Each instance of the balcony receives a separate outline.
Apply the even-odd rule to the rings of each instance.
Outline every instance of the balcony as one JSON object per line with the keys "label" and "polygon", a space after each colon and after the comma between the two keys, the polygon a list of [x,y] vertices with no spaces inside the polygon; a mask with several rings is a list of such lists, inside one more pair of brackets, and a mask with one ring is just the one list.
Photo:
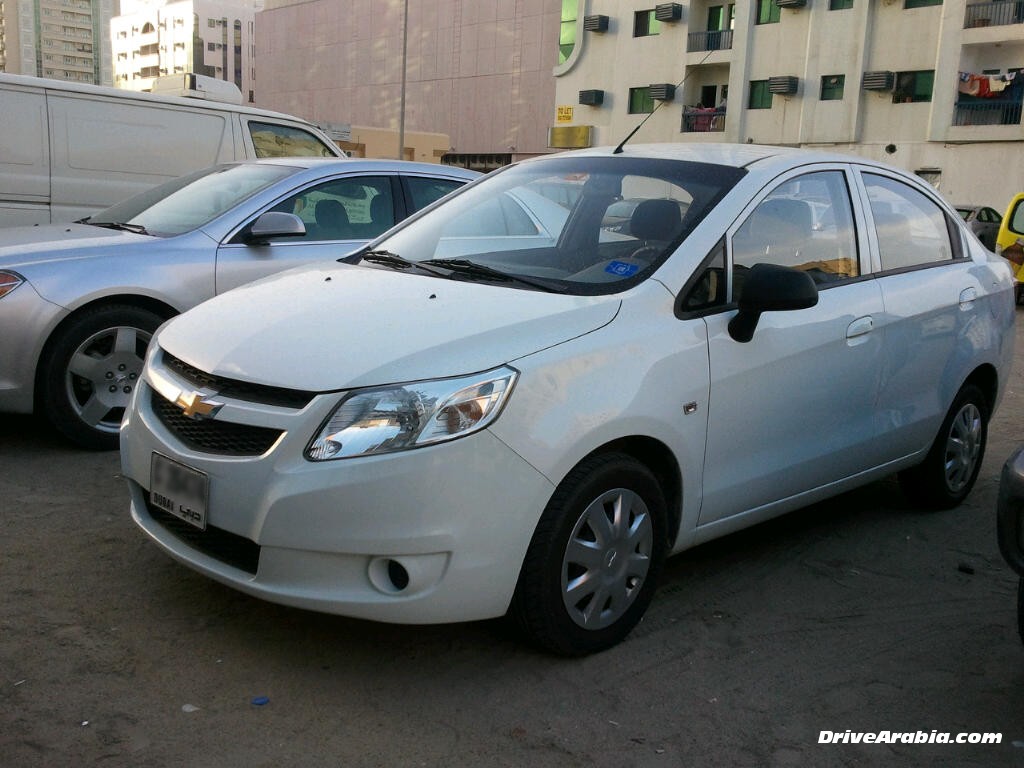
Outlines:
{"label": "balcony", "polygon": [[1007,100],[987,100],[985,101],[960,101],[955,104],[953,126],[1012,125],[1020,125],[1022,113],[1022,102]]}
{"label": "balcony", "polygon": [[723,106],[716,108],[687,108],[683,110],[681,131],[685,133],[704,132],[723,132],[725,128],[725,120],[726,110]]}
{"label": "balcony", "polygon": [[716,31],[692,32],[688,34],[687,43],[687,52],[693,52],[723,50],[731,49],[733,41],[733,30]]}
{"label": "balcony", "polygon": [[966,28],[973,28],[991,26],[999,26],[1013,24],[1024,23],[1024,3],[1016,0],[1004,0],[1000,2],[971,3],[967,5],[964,26]]}

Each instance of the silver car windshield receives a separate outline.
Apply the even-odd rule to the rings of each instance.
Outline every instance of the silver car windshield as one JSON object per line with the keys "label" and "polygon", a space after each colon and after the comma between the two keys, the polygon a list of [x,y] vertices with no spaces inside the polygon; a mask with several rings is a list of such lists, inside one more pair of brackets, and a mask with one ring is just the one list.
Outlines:
{"label": "silver car windshield", "polygon": [[566,293],[593,294],[618,292],[646,278],[675,251],[704,216],[745,173],[742,169],[705,163],[631,158],[570,156],[529,162],[495,173],[449,198],[447,202],[372,245],[364,257],[365,262],[382,268],[411,269],[418,265],[423,273],[442,274],[458,279],[503,283],[511,287],[548,289]]}
{"label": "silver car windshield", "polygon": [[249,197],[297,171],[296,167],[274,164],[250,164],[214,166],[166,183],[89,217],[87,223],[99,226],[115,226],[136,230],[157,236],[174,236],[197,229],[230,210]]}

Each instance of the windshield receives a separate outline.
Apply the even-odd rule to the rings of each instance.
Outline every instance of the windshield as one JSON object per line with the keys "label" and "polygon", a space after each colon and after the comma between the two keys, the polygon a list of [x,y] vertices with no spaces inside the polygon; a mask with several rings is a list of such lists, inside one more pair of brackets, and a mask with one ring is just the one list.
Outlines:
{"label": "windshield", "polygon": [[[453,278],[495,281],[503,274],[513,279],[501,281],[513,287],[545,286],[563,293],[597,294],[618,292],[645,279],[666,259],[745,172],[732,167],[680,161],[611,157],[566,156],[528,162],[497,172],[373,245],[375,251],[400,256],[403,261],[450,269]],[[398,268],[393,258],[386,264],[381,268]]]}
{"label": "windshield", "polygon": [[294,167],[272,164],[263,165],[249,163],[211,167],[168,182],[89,217],[88,223],[100,226],[108,225],[129,226],[155,236],[173,236],[197,229],[231,209],[242,201],[279,180],[296,172]]}

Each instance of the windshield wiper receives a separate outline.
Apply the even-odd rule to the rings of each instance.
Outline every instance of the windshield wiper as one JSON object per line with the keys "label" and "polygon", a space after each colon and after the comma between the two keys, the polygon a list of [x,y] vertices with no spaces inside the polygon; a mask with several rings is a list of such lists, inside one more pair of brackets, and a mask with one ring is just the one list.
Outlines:
{"label": "windshield wiper", "polygon": [[462,258],[429,259],[421,263],[447,268],[453,272],[469,277],[477,277],[506,282],[513,282],[547,292],[554,293],[563,293],[563,290],[551,284],[504,272],[500,270]]}
{"label": "windshield wiper", "polygon": [[[432,275],[439,276],[445,276],[443,272],[422,265],[421,263],[408,260],[398,254],[385,250],[370,250],[359,254],[360,260],[391,267],[403,270],[412,268],[419,269]],[[341,261],[345,261],[349,257],[344,257]]]}
{"label": "windshield wiper", "polygon": [[131,232],[144,235],[149,234],[145,227],[141,225],[124,222],[98,222],[87,219],[81,222],[99,227]]}

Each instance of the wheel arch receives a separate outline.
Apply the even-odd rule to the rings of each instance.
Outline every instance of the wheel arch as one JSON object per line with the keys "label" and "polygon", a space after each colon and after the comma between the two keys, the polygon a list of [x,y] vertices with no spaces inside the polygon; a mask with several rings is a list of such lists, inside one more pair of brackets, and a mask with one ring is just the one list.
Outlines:
{"label": "wheel arch", "polygon": [[681,472],[678,461],[669,447],[655,438],[639,435],[617,438],[600,446],[581,459],[575,466],[598,454],[616,452],[628,455],[645,465],[655,476],[664,493],[668,517],[666,529],[666,540],[667,551],[671,551],[678,534],[681,522],[683,485]]}
{"label": "wheel arch", "polygon": [[981,390],[989,410],[989,417],[991,417],[997,403],[999,384],[998,372],[993,365],[986,363],[973,370],[965,380],[961,388],[969,384],[976,386]]}
{"label": "wheel arch", "polygon": [[178,314],[178,310],[165,302],[155,298],[134,294],[115,294],[98,298],[77,307],[52,328],[40,350],[35,366],[34,381],[34,410],[38,408],[41,399],[40,394],[43,364],[53,345],[67,327],[85,312],[109,306],[128,306],[151,311],[166,320]]}

